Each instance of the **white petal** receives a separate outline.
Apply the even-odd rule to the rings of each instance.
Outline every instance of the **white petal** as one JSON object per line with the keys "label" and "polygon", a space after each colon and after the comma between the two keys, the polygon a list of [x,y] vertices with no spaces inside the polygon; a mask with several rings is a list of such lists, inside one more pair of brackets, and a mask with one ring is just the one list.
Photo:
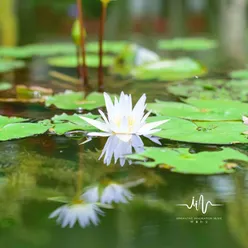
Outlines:
{"label": "white petal", "polygon": [[169,121],[170,120],[164,120],[160,121],[149,123],[144,124],[138,131],[138,134],[144,134],[149,132],[154,128],[159,126]]}
{"label": "white petal", "polygon": [[102,117],[106,124],[107,123],[109,126],[109,122],[105,114],[99,109],[100,110],[98,110]]}
{"label": "white petal", "polygon": [[88,123],[105,132],[109,132],[110,131],[107,124],[102,122],[91,119],[86,117],[81,116],[79,117]]}
{"label": "white petal", "polygon": [[113,106],[114,108],[112,101],[110,97],[107,93],[104,92],[103,94],[104,96],[106,108],[108,113],[111,113],[113,110]]}
{"label": "white petal", "polygon": [[244,116],[242,116],[243,123],[246,125],[248,125],[248,117]]}
{"label": "white petal", "polygon": [[101,137],[107,137],[111,135],[110,133],[98,132],[91,132],[86,134],[89,136],[98,137],[98,136]]}

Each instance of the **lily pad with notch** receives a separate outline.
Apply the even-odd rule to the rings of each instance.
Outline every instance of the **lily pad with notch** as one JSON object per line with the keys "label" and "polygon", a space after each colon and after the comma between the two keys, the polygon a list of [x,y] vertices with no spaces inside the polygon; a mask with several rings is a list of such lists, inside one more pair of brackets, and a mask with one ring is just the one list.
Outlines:
{"label": "lily pad with notch", "polygon": [[[225,148],[221,151],[208,152],[206,151],[198,153],[193,154],[189,153],[187,148],[179,148],[175,149],[169,148],[164,148],[146,147],[144,153],[138,154],[128,155],[127,157],[132,160],[139,161],[138,164],[144,165],[146,167],[153,168],[157,166],[161,168],[168,169],[173,172],[187,174],[212,175],[214,174],[231,173],[235,172],[235,166],[239,165],[240,161],[248,163],[248,157],[245,155],[237,151],[230,148]],[[232,162],[232,167],[227,166],[229,160],[235,161],[237,162]]]}
{"label": "lily pad with notch", "polygon": [[240,143],[248,143],[248,137],[246,133],[248,127],[240,121],[213,122],[205,121],[191,121],[179,118],[164,116],[159,116],[155,117],[149,117],[148,122],[154,121],[158,121],[166,119],[170,119],[171,120],[159,127],[161,130],[153,135],[163,138],[171,140],[192,143],[208,144],[221,145],[228,145]]}
{"label": "lily pad with notch", "polygon": [[80,116],[83,116],[94,119],[99,118],[99,116],[97,115],[90,114],[80,115],[76,114],[72,115],[68,115],[64,113],[61,115],[56,115],[52,118],[52,122],[54,125],[52,129],[52,131],[56,133],[58,135],[62,135],[68,132],[73,131],[93,131],[97,129],[91,125],[90,125],[82,119],[81,120]]}
{"label": "lily pad with notch", "polygon": [[158,115],[162,115],[178,117],[187,119],[191,120],[214,121],[232,121],[241,120],[243,115],[248,114],[248,104],[243,102],[238,101],[221,99],[210,100],[196,99],[190,98],[184,101],[186,103],[156,101],[156,103],[151,103],[147,104],[147,109]]}
{"label": "lily pad with notch", "polygon": [[[104,40],[103,43],[103,49],[105,53],[108,53],[117,54],[123,51],[124,48],[129,44],[131,44],[127,41],[110,41]],[[88,42],[86,48],[87,52],[94,53],[98,53],[99,51],[99,42],[94,42],[94,41],[92,42]]]}
{"label": "lily pad with notch", "polygon": [[28,137],[45,133],[48,129],[52,127],[51,122],[47,120],[40,121],[36,123],[29,122],[29,120],[27,119],[16,117],[10,117],[0,116],[0,141],[4,141],[8,140],[17,139]]}
{"label": "lily pad with notch", "polygon": [[248,80],[234,80],[212,79],[205,80],[201,79],[191,81],[187,82],[180,83],[182,82],[178,82],[168,85],[167,88],[168,92],[174,95],[184,97],[188,97],[200,99],[228,99],[244,101],[248,100],[248,85]]}

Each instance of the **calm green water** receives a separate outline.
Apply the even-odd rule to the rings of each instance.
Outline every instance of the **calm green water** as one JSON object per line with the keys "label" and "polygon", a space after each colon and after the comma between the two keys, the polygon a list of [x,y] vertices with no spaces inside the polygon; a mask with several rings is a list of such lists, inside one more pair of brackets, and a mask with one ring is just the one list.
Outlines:
{"label": "calm green water", "polygon": [[[247,237],[248,229],[248,205],[247,176],[243,169],[232,175],[206,176],[183,175],[160,169],[148,169],[135,164],[122,167],[118,164],[112,164],[108,167],[98,158],[105,143],[106,138],[96,139],[84,145],[78,146],[83,137],[79,134],[68,137],[42,136],[8,142],[0,142],[1,153],[0,168],[0,247],[7,248],[33,248],[37,247],[52,248],[62,247],[115,248],[121,248],[168,247],[173,248],[188,247],[193,248],[222,247],[231,248],[248,247]],[[145,183],[131,189],[134,195],[133,199],[130,203],[117,205],[114,209],[104,210],[106,216],[101,216],[99,225],[83,229],[77,224],[72,228],[63,228],[57,224],[55,219],[48,218],[51,213],[63,204],[59,202],[49,201],[50,197],[75,195],[77,186],[80,180],[86,186],[106,176],[117,181],[134,181],[142,178],[146,179]],[[112,81],[107,80],[108,84],[105,91],[118,93],[124,89],[126,93],[133,93],[135,101],[143,92],[147,93],[149,102],[155,99],[167,100],[172,99],[165,91],[164,84],[153,82],[134,84],[128,82]],[[63,111],[48,110],[38,105],[29,105],[1,104],[1,114],[23,116],[40,119],[48,118]],[[176,204],[190,204],[193,196],[198,199],[201,194],[208,200],[215,204],[223,205],[209,208],[206,214]],[[188,147],[192,152],[217,149],[214,147],[202,146],[198,147],[187,144],[163,141],[163,145],[173,147]],[[153,145],[149,140],[144,140],[146,146]],[[82,178],[77,177],[82,172]]]}

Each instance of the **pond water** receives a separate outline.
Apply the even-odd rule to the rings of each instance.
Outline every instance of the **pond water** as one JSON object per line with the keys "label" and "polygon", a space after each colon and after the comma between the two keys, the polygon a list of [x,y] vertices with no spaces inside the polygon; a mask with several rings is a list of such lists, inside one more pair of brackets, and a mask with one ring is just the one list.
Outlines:
{"label": "pond water", "polygon": [[[211,176],[179,174],[163,169],[149,169],[137,164],[126,164],[121,168],[119,161],[106,166],[102,158],[97,160],[108,138],[96,138],[82,146],[78,144],[85,140],[81,133],[66,136],[43,135],[35,137],[0,143],[1,156],[0,167],[0,247],[8,248],[59,247],[77,247],[86,246],[90,248],[102,247],[115,248],[168,247],[172,248],[187,247],[195,248],[214,247],[221,247],[232,248],[247,247],[248,220],[247,222],[248,195],[246,171],[242,169],[232,174]],[[73,197],[77,192],[78,187],[90,185],[106,179],[125,183],[143,180],[144,182],[130,189],[133,194],[133,199],[126,204],[115,204],[114,209],[103,209],[105,215],[99,217],[100,221],[97,225],[91,225],[82,229],[77,222],[72,228],[67,227],[63,228],[53,219],[49,218],[50,214],[64,204],[59,199],[65,197]],[[117,93],[124,89],[126,93],[132,93],[135,102],[145,91],[150,102],[155,99],[166,100],[176,100],[170,94],[166,92],[164,84],[160,82],[144,82],[134,83],[106,78],[106,92]],[[45,108],[37,104],[5,104],[0,105],[1,115],[30,117],[36,120],[48,118],[66,111]],[[188,147],[193,154],[202,151],[219,149],[215,146],[197,145],[161,140],[164,147]],[[212,204],[221,204],[217,206],[208,205],[206,214],[201,213],[203,209],[199,205],[199,211],[177,204],[191,204],[193,196],[197,202],[201,194],[204,198],[205,203],[210,200]],[[146,139],[144,139],[145,146],[159,146]],[[42,86],[59,87],[44,82]]]}

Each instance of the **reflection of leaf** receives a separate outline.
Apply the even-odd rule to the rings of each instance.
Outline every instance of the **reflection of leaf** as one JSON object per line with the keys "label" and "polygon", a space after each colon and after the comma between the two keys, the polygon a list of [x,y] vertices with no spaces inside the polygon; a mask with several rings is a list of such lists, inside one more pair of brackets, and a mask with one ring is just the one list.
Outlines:
{"label": "reflection of leaf", "polygon": [[91,110],[105,105],[105,101],[103,95],[103,94],[95,92],[90,93],[84,100],[84,92],[79,92],[67,91],[63,93],[59,93],[53,96],[50,96],[46,98],[46,106],[50,107],[48,106],[55,105],[57,108],[61,109],[70,110],[76,110],[80,108],[87,110]]}
{"label": "reflection of leaf", "polygon": [[178,80],[186,78],[189,78],[198,75],[202,75],[206,73],[206,68],[205,68],[197,62],[191,59],[187,58],[178,58],[180,59],[172,60],[164,60],[137,67],[132,70],[132,73],[135,79],[142,80],[150,80],[155,79],[163,81],[170,80]]}
{"label": "reflection of leaf", "polygon": [[[229,148],[225,148],[221,151],[215,152],[202,152],[194,154],[190,154],[187,148],[182,148],[174,149],[168,148],[164,149],[152,147],[150,148],[146,148],[144,152],[140,154],[129,155],[128,157],[132,159],[137,160],[152,159],[152,161],[140,162],[139,163],[147,167],[153,168],[154,167],[159,166],[162,168],[169,169],[173,172],[183,173],[188,174],[211,174],[230,173],[235,171],[233,169],[229,169],[224,166],[226,160],[232,159],[239,160],[243,160],[248,162],[247,156],[239,152]],[[165,167],[164,165],[169,165]]]}
{"label": "reflection of leaf", "polygon": [[179,117],[192,120],[199,120],[216,121],[223,120],[221,121],[228,120],[241,120],[242,116],[248,113],[248,104],[237,101],[217,99],[215,100],[206,100],[188,99],[184,101],[189,104],[174,102],[166,102],[158,101],[154,103],[147,104],[147,108],[157,114],[162,115]]}
{"label": "reflection of leaf", "polygon": [[188,51],[207,50],[212,49],[217,47],[218,46],[217,41],[204,38],[174,38],[176,39],[164,40],[159,40],[158,43],[158,48],[164,50],[184,50]]}
{"label": "reflection of leaf", "polygon": [[[62,56],[58,57],[54,57],[47,60],[49,65],[52,66],[57,67],[76,68],[77,66],[77,57],[75,56]],[[87,65],[88,67],[97,68],[99,65],[99,59],[98,55],[87,55],[86,59]],[[112,65],[113,61],[113,57],[111,56],[105,55],[103,58],[103,66],[106,67]]]}
{"label": "reflection of leaf", "polygon": [[152,117],[147,120],[150,121],[156,121],[166,119],[171,119],[168,122],[160,126],[161,130],[154,135],[159,137],[178,141],[198,143],[207,144],[227,144],[244,143],[248,143],[247,136],[241,133],[247,130],[247,126],[241,122],[230,122],[232,121],[224,122],[212,122],[206,121],[194,122],[178,118],[165,116],[158,117]]}
{"label": "reflection of leaf", "polygon": [[5,116],[0,116],[0,141],[22,138],[44,133],[51,127],[51,123],[47,120],[41,121],[37,123],[32,123],[22,122],[26,120],[25,119],[13,117],[14,118],[3,117]]}

